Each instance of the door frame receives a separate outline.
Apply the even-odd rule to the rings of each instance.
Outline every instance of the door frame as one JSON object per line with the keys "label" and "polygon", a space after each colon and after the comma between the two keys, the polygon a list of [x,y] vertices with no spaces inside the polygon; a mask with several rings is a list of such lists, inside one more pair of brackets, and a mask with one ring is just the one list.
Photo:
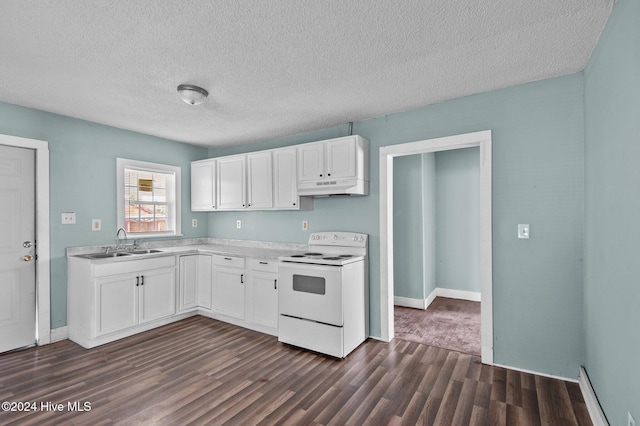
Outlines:
{"label": "door frame", "polygon": [[49,192],[49,151],[48,142],[44,141],[8,135],[0,134],[0,145],[31,149],[35,151],[35,193],[36,197],[35,204],[36,254],[36,329],[35,341],[37,345],[43,345],[51,342],[50,312],[50,233]]}
{"label": "door frame", "polygon": [[383,147],[379,149],[380,208],[380,304],[381,340],[389,342],[394,338],[394,300],[393,229],[393,159],[396,157],[473,147],[480,147],[480,272],[481,294],[481,353],[482,363],[493,365],[492,246],[492,203],[491,186],[492,168],[492,134],[490,130],[475,132]]}

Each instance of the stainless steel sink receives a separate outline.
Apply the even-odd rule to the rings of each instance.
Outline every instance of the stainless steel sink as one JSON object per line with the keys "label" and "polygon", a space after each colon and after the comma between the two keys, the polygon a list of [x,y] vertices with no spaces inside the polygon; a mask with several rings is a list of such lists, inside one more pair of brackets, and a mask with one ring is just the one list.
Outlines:
{"label": "stainless steel sink", "polygon": [[158,253],[162,252],[161,250],[151,249],[143,249],[139,250],[134,250],[127,253],[135,255],[147,254]]}
{"label": "stainless steel sink", "polygon": [[81,255],[79,255],[79,257],[83,257],[91,259],[96,259],[111,258],[115,257],[128,256],[129,254],[130,253],[117,252],[114,252],[110,253],[93,253]]}

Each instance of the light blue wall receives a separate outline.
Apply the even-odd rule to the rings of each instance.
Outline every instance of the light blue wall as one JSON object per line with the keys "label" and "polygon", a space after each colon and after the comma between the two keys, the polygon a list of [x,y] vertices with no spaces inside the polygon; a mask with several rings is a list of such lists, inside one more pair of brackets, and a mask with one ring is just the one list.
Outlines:
{"label": "light blue wall", "polygon": [[636,0],[618,0],[585,72],[585,153],[586,157],[585,196],[585,293],[584,301],[585,367],[599,400],[611,425],[627,425],[627,411],[631,412],[636,422],[640,421],[640,274],[640,227],[638,223],[640,208],[640,32],[640,2]]}
{"label": "light blue wall", "polygon": [[[493,130],[493,220],[494,360],[498,363],[568,377],[577,377],[582,357],[582,290],[584,147],[583,75],[576,74],[458,99],[406,112],[354,123],[353,132],[370,140],[370,195],[365,197],[316,198],[314,210],[306,212],[210,212],[209,233],[212,237],[306,242],[310,231],[347,230],[368,233],[370,237],[370,303],[371,335],[380,337],[379,214],[379,148],[383,146],[489,129]],[[289,145],[348,135],[348,125],[229,149],[211,149],[209,153],[212,157]],[[517,240],[517,223],[531,223],[531,240]],[[310,230],[302,232],[300,222],[303,218],[309,221]],[[235,229],[235,219],[243,219],[243,229]]]}
{"label": "light blue wall", "polygon": [[436,259],[436,281],[437,287],[448,289],[475,292],[481,292],[480,283],[480,162],[479,147],[437,152],[435,156],[436,202],[436,241],[435,245]]}
{"label": "light blue wall", "polygon": [[[51,328],[66,326],[66,291],[67,287],[66,246],[113,244],[116,230],[116,157],[120,157],[182,166],[182,202],[183,206],[182,227],[185,237],[205,237],[208,231],[207,214],[190,212],[190,162],[207,157],[207,150],[188,145],[110,127],[4,103],[0,103],[0,133],[17,136],[48,141],[50,152],[50,189],[51,287]],[[75,211],[77,224],[73,225],[60,225],[61,212]],[[91,231],[91,219],[102,219],[102,231]],[[197,218],[199,227],[191,228],[191,218]]]}
{"label": "light blue wall", "polygon": [[424,229],[423,222],[423,188],[422,157],[417,155],[394,158],[394,243],[394,295],[409,298],[422,299],[426,297],[425,290],[423,262],[424,261],[423,242]]}

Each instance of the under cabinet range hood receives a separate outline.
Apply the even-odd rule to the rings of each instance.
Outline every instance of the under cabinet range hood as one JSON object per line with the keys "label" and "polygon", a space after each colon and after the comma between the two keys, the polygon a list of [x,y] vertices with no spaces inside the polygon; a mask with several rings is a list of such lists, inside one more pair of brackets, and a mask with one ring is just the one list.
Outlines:
{"label": "under cabinet range hood", "polygon": [[369,165],[369,141],[357,134],[344,137],[298,145],[297,150],[298,171],[297,196],[316,196],[320,197],[342,195],[369,195],[369,175],[368,171]]}
{"label": "under cabinet range hood", "polygon": [[369,182],[364,180],[356,179],[336,179],[302,183],[298,185],[298,196],[316,196],[320,197],[327,196],[335,196],[344,195],[348,196],[353,195],[368,195],[369,191]]}

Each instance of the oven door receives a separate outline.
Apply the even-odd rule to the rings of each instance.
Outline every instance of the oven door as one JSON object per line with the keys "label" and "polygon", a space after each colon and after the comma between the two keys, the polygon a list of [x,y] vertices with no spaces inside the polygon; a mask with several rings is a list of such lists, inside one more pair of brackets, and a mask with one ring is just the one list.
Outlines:
{"label": "oven door", "polygon": [[279,268],[279,310],[281,315],[315,321],[336,326],[343,326],[342,268],[337,266],[282,262]]}

